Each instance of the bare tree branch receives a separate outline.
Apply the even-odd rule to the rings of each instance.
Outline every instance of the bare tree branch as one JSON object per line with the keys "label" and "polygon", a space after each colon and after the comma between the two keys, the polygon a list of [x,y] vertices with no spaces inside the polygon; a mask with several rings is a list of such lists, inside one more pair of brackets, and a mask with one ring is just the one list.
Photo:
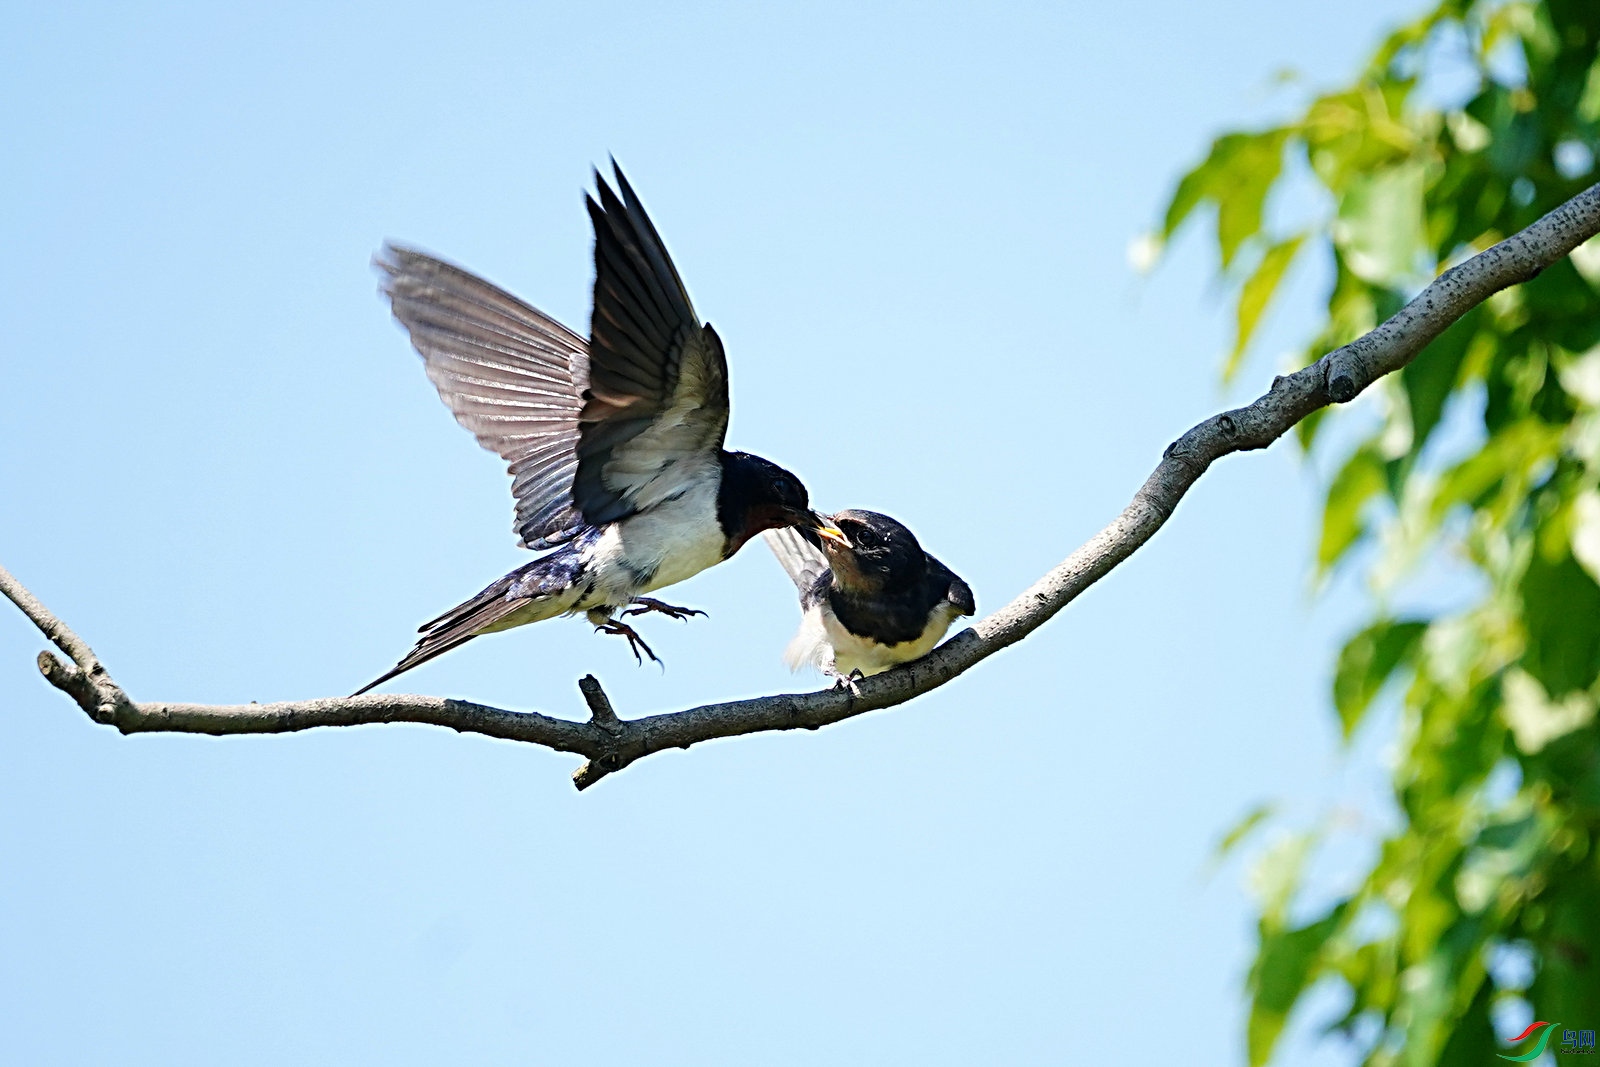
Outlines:
{"label": "bare tree branch", "polygon": [[226,706],[133,702],[115,685],[90,648],[1,567],[0,588],[73,663],[64,663],[48,651],[40,654],[39,667],[49,682],[70,695],[91,718],[127,733],[161,731],[216,734],[279,733],[319,727],[391,722],[424,723],[530,743],[587,757],[573,777],[579,790],[649,754],[717,738],[771,730],[812,729],[911,700],[949,681],[982,660],[1027,636],[1139,548],[1165,523],[1187,490],[1215,460],[1230,453],[1267,447],[1307,415],[1331,403],[1347,403],[1380,377],[1401,368],[1453,322],[1493,293],[1530,279],[1600,231],[1600,186],[1596,184],[1525,229],[1438,276],[1417,297],[1376,329],[1297,372],[1275,379],[1270,390],[1248,406],[1218,414],[1193,427],[1167,448],[1159,465],[1117,518],[1013,601],[964,630],[922,659],[861,681],[855,693],[845,689],[778,695],[714,704],[631,720],[619,719],[597,679],[586,675],[578,684],[592,715],[586,723],[437,697],[374,694],[283,703]]}

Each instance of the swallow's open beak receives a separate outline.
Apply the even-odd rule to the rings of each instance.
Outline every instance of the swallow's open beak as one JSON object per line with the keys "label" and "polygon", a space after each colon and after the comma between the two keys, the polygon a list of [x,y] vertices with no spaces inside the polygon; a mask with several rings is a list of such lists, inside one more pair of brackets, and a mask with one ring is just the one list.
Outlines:
{"label": "swallow's open beak", "polygon": [[826,517],[819,514],[813,513],[814,525],[810,528],[822,539],[845,549],[849,549],[853,547],[846,535]]}

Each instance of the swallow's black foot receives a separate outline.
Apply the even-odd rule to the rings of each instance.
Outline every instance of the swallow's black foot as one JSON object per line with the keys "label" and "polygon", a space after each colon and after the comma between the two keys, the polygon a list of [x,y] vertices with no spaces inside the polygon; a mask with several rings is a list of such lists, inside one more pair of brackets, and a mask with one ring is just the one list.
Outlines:
{"label": "swallow's black foot", "polygon": [[623,636],[628,640],[630,648],[641,666],[643,659],[640,652],[664,668],[664,664],[654,653],[638,633],[630,626],[614,619],[607,619],[595,624],[596,631],[612,635]]}
{"label": "swallow's black foot", "polygon": [[655,612],[661,613],[679,621],[684,621],[693,616],[708,616],[703,610],[674,606],[653,598],[637,597],[630,602],[631,606],[621,612],[625,616],[632,616]]}
{"label": "swallow's black foot", "polygon": [[834,688],[849,691],[853,696],[860,697],[861,693],[857,683],[866,676],[858,668],[853,670],[847,675],[831,672],[834,680]]}

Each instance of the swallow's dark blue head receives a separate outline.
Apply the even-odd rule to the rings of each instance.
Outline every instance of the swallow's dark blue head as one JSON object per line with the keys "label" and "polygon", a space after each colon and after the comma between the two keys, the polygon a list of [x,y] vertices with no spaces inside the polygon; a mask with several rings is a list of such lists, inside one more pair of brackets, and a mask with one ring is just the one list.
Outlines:
{"label": "swallow's dark blue head", "polygon": [[718,519],[726,539],[725,556],[730,556],[749,539],[765,530],[789,526],[814,527],[820,522],[810,508],[808,491],[794,474],[767,460],[747,453],[726,451],[721,454],[722,477],[717,502]]}
{"label": "swallow's dark blue head", "polygon": [[872,591],[904,589],[922,581],[927,571],[927,556],[913,533],[894,519],[877,512],[851,509],[834,514],[829,521],[841,536],[831,536],[829,532],[803,531],[824,550],[834,575],[835,584],[849,590]]}

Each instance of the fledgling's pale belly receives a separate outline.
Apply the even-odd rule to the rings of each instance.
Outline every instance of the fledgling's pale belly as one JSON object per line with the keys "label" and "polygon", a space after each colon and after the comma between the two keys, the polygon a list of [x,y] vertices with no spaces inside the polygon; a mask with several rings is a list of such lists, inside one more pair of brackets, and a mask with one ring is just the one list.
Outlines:
{"label": "fledgling's pale belly", "polygon": [[847,676],[856,670],[867,677],[920,657],[931,651],[945,635],[958,612],[954,604],[942,603],[931,614],[928,625],[916,639],[892,645],[881,645],[851,632],[842,625],[824,601],[807,611],[786,655],[786,661],[793,670],[808,662],[824,672]]}

